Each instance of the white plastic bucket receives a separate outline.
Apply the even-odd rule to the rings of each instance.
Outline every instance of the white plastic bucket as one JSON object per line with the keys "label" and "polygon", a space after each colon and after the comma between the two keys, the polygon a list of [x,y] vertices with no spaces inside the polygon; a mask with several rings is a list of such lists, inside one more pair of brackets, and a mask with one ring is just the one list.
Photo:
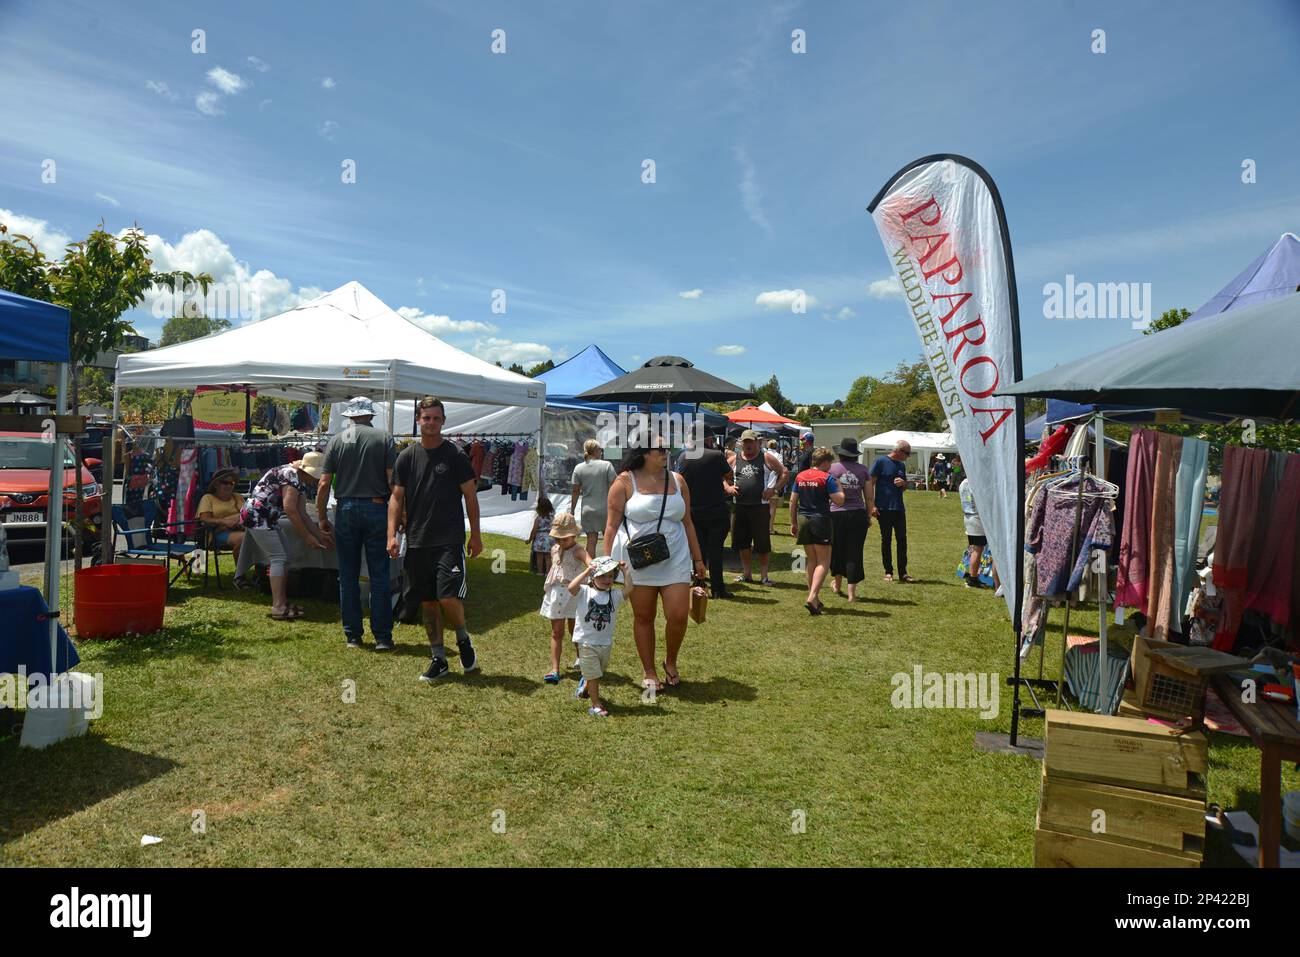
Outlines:
{"label": "white plastic bucket", "polygon": [[54,689],[45,688],[29,693],[28,706],[24,712],[20,747],[42,748],[67,738],[86,734],[90,716],[95,710],[94,696],[97,690],[93,676],[70,671],[57,677]]}

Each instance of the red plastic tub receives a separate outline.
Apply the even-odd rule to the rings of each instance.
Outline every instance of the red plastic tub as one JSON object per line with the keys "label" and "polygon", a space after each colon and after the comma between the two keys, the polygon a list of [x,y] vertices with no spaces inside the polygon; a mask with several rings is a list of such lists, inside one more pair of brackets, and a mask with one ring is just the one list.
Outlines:
{"label": "red plastic tub", "polygon": [[115,564],[87,568],[76,572],[74,609],[76,630],[78,638],[110,638],[132,633],[150,633],[160,630],[163,624],[167,589],[166,569],[162,566],[125,564]]}

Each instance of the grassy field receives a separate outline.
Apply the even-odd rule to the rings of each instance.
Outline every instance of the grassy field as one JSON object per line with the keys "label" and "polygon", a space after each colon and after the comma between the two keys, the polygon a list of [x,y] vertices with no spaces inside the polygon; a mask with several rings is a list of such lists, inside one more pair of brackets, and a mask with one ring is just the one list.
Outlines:
{"label": "grassy field", "polygon": [[[524,543],[487,536],[487,550],[505,549],[508,571],[492,575],[488,557],[471,566],[469,618],[484,669],[431,686],[416,681],[429,654],[421,628],[400,626],[397,653],[345,650],[335,606],[307,601],[309,620],[278,624],[265,618],[269,598],[182,585],[173,591],[165,632],[144,639],[81,642],[82,671],[104,673],[106,710],[89,735],[37,752],[20,750],[15,737],[0,740],[0,863],[8,865],[885,865],[1030,866],[1040,767],[1033,759],[977,752],[975,732],[1009,730],[1011,698],[1004,687],[999,717],[984,721],[973,711],[895,709],[890,676],[921,664],[926,671],[1009,672],[1012,643],[1001,599],[963,588],[953,572],[964,544],[958,499],[917,492],[908,496],[913,585],[883,583],[875,527],[867,540],[868,577],[856,606],[826,593],[827,614],[812,619],[803,608],[803,574],[790,571],[791,538],[776,537],[775,587],[737,586],[735,600],[710,603],[708,623],[690,627],[680,661],[683,687],[643,705],[629,612],[619,616],[607,694],[612,718],[591,720],[573,696],[576,675],[547,687],[547,629],[537,614],[541,579],[529,574]],[[1210,800],[1257,813],[1258,754],[1245,740],[1216,736],[1211,747]],[[1095,633],[1096,613],[1074,615],[1071,632]],[[1211,844],[1210,863],[1235,863],[1230,851]],[[1284,768],[1284,790],[1300,786],[1296,772]],[[163,844],[140,848],[143,834],[161,835]],[[1024,733],[1042,735],[1041,721],[1027,721]],[[206,816],[205,834],[192,825],[198,809]],[[1059,645],[1060,623],[1054,612],[1051,645]],[[348,681],[355,682],[355,704],[343,700]]]}

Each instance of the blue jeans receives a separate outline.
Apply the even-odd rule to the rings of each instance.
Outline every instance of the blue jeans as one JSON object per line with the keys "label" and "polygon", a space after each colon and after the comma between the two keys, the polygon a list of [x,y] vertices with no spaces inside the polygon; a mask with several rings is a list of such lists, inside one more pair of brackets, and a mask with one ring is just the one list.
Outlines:
{"label": "blue jeans", "polygon": [[390,568],[387,550],[387,506],[367,500],[345,499],[338,504],[334,523],[338,558],[341,617],[346,638],[360,640],[363,633],[359,578],[361,556],[364,549],[370,582],[370,614],[371,630],[376,641],[390,642],[392,638],[393,623],[390,587]]}

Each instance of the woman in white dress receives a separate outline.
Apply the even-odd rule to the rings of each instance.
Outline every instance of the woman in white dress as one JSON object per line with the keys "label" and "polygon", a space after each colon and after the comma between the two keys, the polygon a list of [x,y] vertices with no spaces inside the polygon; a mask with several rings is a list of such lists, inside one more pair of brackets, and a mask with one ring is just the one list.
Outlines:
{"label": "woman in white dress", "polygon": [[667,471],[668,453],[661,440],[655,439],[649,448],[631,450],[608,495],[607,521],[602,549],[619,560],[627,560],[626,542],[641,535],[661,531],[667,540],[669,556],[666,560],[630,572],[636,587],[629,600],[634,614],[634,638],[644,672],[643,687],[661,688],[656,667],[655,617],[658,605],[661,601],[666,619],[664,668],[667,688],[677,687],[680,682],[676,659],[687,629],[692,578],[705,579],[707,571],[691,519],[688,487],[678,473]]}

